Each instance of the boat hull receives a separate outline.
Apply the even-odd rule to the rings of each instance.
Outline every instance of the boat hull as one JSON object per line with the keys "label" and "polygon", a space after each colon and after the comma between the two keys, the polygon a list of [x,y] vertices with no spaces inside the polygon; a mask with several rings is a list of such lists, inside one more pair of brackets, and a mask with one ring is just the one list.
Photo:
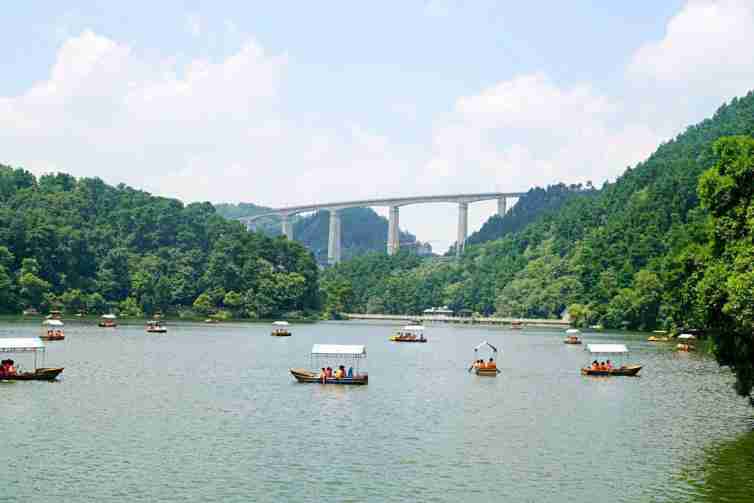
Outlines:
{"label": "boat hull", "polygon": [[574,341],[568,340],[567,339],[563,341],[566,344],[577,345],[581,345],[583,341],[579,340]]}
{"label": "boat hull", "polygon": [[63,368],[40,368],[33,372],[25,372],[10,376],[0,376],[0,381],[51,381],[55,380],[60,373],[65,369]]}
{"label": "boat hull", "polygon": [[282,332],[280,333],[271,333],[271,336],[276,337],[290,337],[292,334],[289,332]]}
{"label": "boat hull", "polygon": [[329,384],[344,385],[364,385],[368,384],[368,375],[363,375],[351,378],[344,378],[340,379],[332,378],[323,379],[318,377],[318,374],[304,369],[289,369],[294,378],[299,382],[304,383]]}
{"label": "boat hull", "polygon": [[637,376],[642,367],[641,365],[631,365],[623,367],[617,368],[609,370],[595,370],[588,368],[581,368],[581,375],[596,376]]}
{"label": "boat hull", "polygon": [[115,324],[110,324],[102,323],[98,323],[98,326],[102,328],[115,328],[118,326]]}
{"label": "boat hull", "polygon": [[49,336],[43,335],[45,336],[40,336],[40,339],[46,341],[57,341],[64,340],[66,336],[60,335],[62,336]]}
{"label": "boat hull", "polygon": [[428,339],[410,339],[400,338],[396,336],[392,336],[391,338],[390,336],[390,341],[394,342],[413,343],[426,343]]}
{"label": "boat hull", "polygon": [[147,329],[146,332],[149,333],[167,333],[167,329],[163,328],[159,329]]}
{"label": "boat hull", "polygon": [[497,368],[493,369],[475,368],[474,371],[477,376],[490,377],[496,377],[500,372]]}

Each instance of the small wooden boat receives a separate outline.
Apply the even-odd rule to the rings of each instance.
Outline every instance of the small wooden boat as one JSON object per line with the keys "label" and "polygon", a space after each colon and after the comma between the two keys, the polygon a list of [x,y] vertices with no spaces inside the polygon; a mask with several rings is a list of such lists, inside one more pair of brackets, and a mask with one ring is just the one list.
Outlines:
{"label": "small wooden boat", "polygon": [[682,352],[692,352],[696,350],[695,343],[697,337],[692,334],[684,333],[678,336],[678,340],[680,341],[676,346],[676,350]]}
{"label": "small wooden boat", "polygon": [[[16,372],[18,371],[4,372],[0,369],[0,381],[29,381],[33,380],[42,381],[54,381],[64,368],[37,367],[37,363],[38,355],[41,354],[44,362],[45,352],[45,344],[39,337],[32,338],[0,338],[0,353],[7,354],[33,354],[34,358],[33,366],[34,370],[30,372]],[[9,360],[11,368],[14,364],[13,360]]]}
{"label": "small wooden boat", "polygon": [[117,328],[116,318],[117,319],[116,315],[112,314],[104,314],[101,318],[98,324],[99,327],[108,328]]}
{"label": "small wooden boat", "polygon": [[518,320],[516,320],[511,322],[511,329],[515,329],[518,330],[523,328],[524,326],[523,322]]}
{"label": "small wooden boat", "polygon": [[[619,366],[608,368],[595,368],[592,366],[581,367],[581,374],[587,376],[601,376],[605,377],[612,376],[637,376],[642,367],[641,365],[631,364],[623,364]],[[616,355],[622,358],[627,356],[629,352],[626,346],[622,344],[587,344],[586,349],[590,354],[593,359],[595,356]],[[607,360],[607,366],[610,367],[610,360]],[[596,363],[596,358],[593,363]]]}
{"label": "small wooden boat", "polygon": [[400,329],[397,333],[389,338],[389,340],[395,342],[418,343],[426,343],[427,341],[424,335],[424,325],[408,325]]}
{"label": "small wooden boat", "polygon": [[59,319],[45,319],[42,324],[42,333],[39,338],[46,341],[57,341],[64,340],[65,336],[63,331],[64,323]]}
{"label": "small wooden boat", "polygon": [[[498,352],[497,348],[486,341],[485,341],[474,347],[474,360],[472,364],[469,368],[469,371],[473,371],[477,376],[491,377],[495,377],[501,372],[497,367],[496,361]],[[478,358],[480,349],[485,347],[492,351],[493,357],[490,357],[488,361]]]}
{"label": "small wooden boat", "polygon": [[65,368],[39,368],[31,372],[23,372],[12,375],[6,375],[0,374],[0,381],[54,381]]}
{"label": "small wooden boat", "polygon": [[271,336],[280,337],[288,337],[292,335],[290,328],[290,324],[286,321],[276,321],[272,323],[273,327],[271,332]]}
{"label": "small wooden boat", "polygon": [[167,333],[167,328],[158,320],[151,320],[147,322],[146,329],[146,333]]}
{"label": "small wooden boat", "polygon": [[580,345],[582,344],[582,340],[576,335],[567,335],[565,339],[562,341],[566,344],[576,345]]}
{"label": "small wooden boat", "polygon": [[298,382],[307,383],[329,384],[348,385],[364,385],[368,384],[368,376],[367,374],[351,377],[352,378],[346,377],[340,379],[334,378],[320,378],[317,373],[303,369],[297,368],[295,369],[290,369],[291,373]]}
{"label": "small wooden boat", "polygon": [[650,342],[668,342],[671,340],[670,337],[664,336],[662,337],[654,336],[655,335],[648,337],[647,341]]}
{"label": "small wooden boat", "polygon": [[596,370],[589,368],[582,368],[581,371],[582,375],[597,376],[636,376],[643,367],[640,365],[627,365],[629,366],[624,366],[607,370]]}
{"label": "small wooden boat", "polygon": [[342,378],[332,377],[321,377],[320,372],[299,368],[293,368],[289,369],[292,376],[300,383],[347,385],[368,385],[368,374],[359,370],[360,362],[366,359],[366,347],[362,345],[348,345],[314,344],[311,351],[311,360],[313,365],[316,360],[318,368],[327,367],[334,363],[343,363],[342,368],[349,366],[347,373]]}

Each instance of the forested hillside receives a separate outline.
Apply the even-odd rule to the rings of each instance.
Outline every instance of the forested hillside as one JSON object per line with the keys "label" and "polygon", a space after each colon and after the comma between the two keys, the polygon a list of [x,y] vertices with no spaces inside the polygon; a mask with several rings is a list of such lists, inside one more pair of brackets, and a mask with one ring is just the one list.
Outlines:
{"label": "forested hillside", "polygon": [[531,189],[517,201],[515,205],[502,217],[494,215],[485,222],[479,231],[472,233],[466,241],[467,246],[486,242],[501,238],[509,234],[520,230],[540,217],[543,213],[557,210],[574,197],[588,197],[598,194],[590,182],[585,187],[580,184],[569,185],[560,183],[544,188],[537,187]]}
{"label": "forested hillside", "polygon": [[[560,207],[546,211],[523,229],[491,242],[469,246],[459,262],[420,261],[408,269],[402,258],[366,257],[376,264],[342,265],[325,274],[323,285],[352,284],[351,297],[345,301],[330,294],[328,302],[347,304],[358,310],[367,310],[369,301],[376,305],[389,297],[388,311],[414,313],[430,305],[447,304],[480,312],[523,317],[558,317],[569,306],[580,322],[649,329],[678,322],[678,308],[665,289],[666,275],[664,260],[696,239],[702,239],[706,211],[700,207],[697,186],[700,175],[716,162],[712,144],[719,138],[735,134],[751,136],[754,131],[754,94],[721,107],[713,117],[689,128],[675,139],[662,145],[646,161],[628,169],[616,182],[590,193],[590,197],[573,197]],[[380,270],[378,284],[369,283],[370,292],[361,296],[365,283],[361,270]],[[417,295],[403,303],[394,294],[395,285],[402,282]]]}
{"label": "forested hillside", "polygon": [[[341,211],[341,257],[346,259],[373,251],[382,252],[386,250],[388,221],[370,208],[350,208]],[[327,253],[329,234],[329,214],[326,210],[302,217],[294,217],[293,226],[295,240],[301,243],[314,253],[317,262],[323,265],[327,265]],[[215,205],[219,214],[231,219],[264,213],[267,208],[247,203],[235,204],[223,204]],[[258,229],[269,235],[279,235],[281,231],[279,218],[263,219],[259,222]],[[415,243],[416,239],[411,233],[401,231],[401,244]]]}
{"label": "forested hillside", "polygon": [[46,175],[37,179],[27,171],[0,165],[0,310],[13,313],[29,307],[45,310],[58,306],[69,312],[85,311],[95,313],[113,309],[129,315],[175,312],[192,310],[201,315],[216,313],[249,317],[267,317],[287,312],[318,310],[317,268],[312,256],[299,244],[247,232],[241,224],[221,218],[210,203],[183,204],[177,200],[158,197],[123,185],[112,187],[97,179],[76,179],[66,174]]}

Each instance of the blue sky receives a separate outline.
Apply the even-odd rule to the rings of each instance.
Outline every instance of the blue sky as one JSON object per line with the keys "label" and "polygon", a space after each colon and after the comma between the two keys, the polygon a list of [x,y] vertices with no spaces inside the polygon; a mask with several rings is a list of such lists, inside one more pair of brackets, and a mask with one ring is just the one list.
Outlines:
{"label": "blue sky", "polygon": [[[13,2],[4,7],[3,48],[0,58],[0,161],[37,172],[60,171],[125,183],[186,200],[249,201],[273,206],[355,198],[465,191],[518,190],[549,183],[610,180],[687,125],[713,113],[719,104],[754,87],[754,59],[747,53],[754,42],[754,2],[738,0],[599,2],[589,1],[469,2],[435,0],[420,2],[66,2]],[[455,207],[404,207],[400,218],[403,226],[442,249],[454,239]],[[494,210],[492,205],[472,205],[470,227],[475,228]]]}

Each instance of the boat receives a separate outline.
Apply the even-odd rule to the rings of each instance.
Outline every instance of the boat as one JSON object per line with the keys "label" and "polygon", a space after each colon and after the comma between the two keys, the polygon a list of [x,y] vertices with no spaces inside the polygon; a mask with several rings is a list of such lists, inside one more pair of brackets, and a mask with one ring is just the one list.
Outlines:
{"label": "boat", "polygon": [[290,326],[289,322],[285,321],[276,321],[272,323],[272,327],[271,336],[280,337],[288,337],[292,335],[290,330]]}
{"label": "boat", "polygon": [[649,342],[668,342],[671,340],[670,337],[664,336],[660,337],[653,335],[647,338],[648,343]]}
{"label": "boat", "polygon": [[106,314],[101,316],[101,318],[98,324],[99,327],[108,328],[114,328],[118,326],[116,322],[117,316],[113,314]]}
{"label": "boat", "polygon": [[570,328],[565,331],[566,336],[563,342],[567,344],[578,345],[582,344],[582,341],[579,335],[582,332],[578,329],[574,328]]}
{"label": "boat", "polygon": [[[41,354],[44,362],[45,352],[45,346],[43,341],[38,337],[32,338],[0,338],[0,354],[25,354],[32,353],[34,356],[34,371],[22,372],[16,371],[10,374],[0,371],[0,381],[29,381],[33,380],[42,381],[54,381],[65,368],[37,367],[37,363],[38,355]],[[14,364],[13,360],[9,361]]]}
{"label": "boat", "polygon": [[397,331],[396,335],[391,336],[388,340],[395,342],[418,343],[426,343],[427,341],[424,335],[424,331],[425,327],[422,325],[407,325]]}
{"label": "boat", "polygon": [[[585,367],[581,368],[581,374],[587,376],[636,376],[642,368],[642,366],[633,364],[628,365],[624,365],[607,369],[597,369],[590,367]],[[587,344],[586,349],[590,354],[592,358],[596,361],[595,356],[616,355],[620,357],[627,357],[629,352],[626,346],[622,344]]]}
{"label": "boat", "polygon": [[519,320],[513,320],[515,321],[511,321],[511,329],[522,329],[524,326],[523,322]]}
{"label": "boat", "polygon": [[696,338],[693,334],[684,333],[684,334],[679,335],[677,339],[680,341],[676,346],[676,350],[682,352],[692,352],[696,350],[695,344]]}
{"label": "boat", "polygon": [[368,373],[360,371],[360,367],[367,356],[365,345],[351,345],[313,344],[311,352],[311,367],[322,369],[331,365],[339,365],[344,369],[348,367],[345,376],[340,378],[324,376],[321,370],[311,370],[300,368],[293,368],[289,369],[292,376],[300,383],[332,384],[339,385],[368,385]]}
{"label": "boat", "polygon": [[58,320],[62,319],[62,312],[59,310],[50,310],[49,314],[45,317],[48,319],[53,319]]}
{"label": "boat", "polygon": [[597,325],[590,325],[589,328],[593,330],[600,331],[604,330],[604,325],[600,324],[595,324]]}
{"label": "boat", "polygon": [[46,341],[57,341],[66,339],[63,331],[64,323],[59,319],[47,319],[42,322],[42,334],[39,338]]}
{"label": "boat", "polygon": [[167,333],[167,329],[160,320],[150,320],[147,322],[146,329],[146,333]]}
{"label": "boat", "polygon": [[[496,377],[501,372],[497,367],[497,357],[498,349],[494,346],[486,341],[485,341],[474,347],[474,360],[472,364],[469,368],[469,372],[473,371],[477,376]],[[485,347],[491,351],[493,356],[487,361],[483,359],[478,358],[479,354],[479,350]]]}

